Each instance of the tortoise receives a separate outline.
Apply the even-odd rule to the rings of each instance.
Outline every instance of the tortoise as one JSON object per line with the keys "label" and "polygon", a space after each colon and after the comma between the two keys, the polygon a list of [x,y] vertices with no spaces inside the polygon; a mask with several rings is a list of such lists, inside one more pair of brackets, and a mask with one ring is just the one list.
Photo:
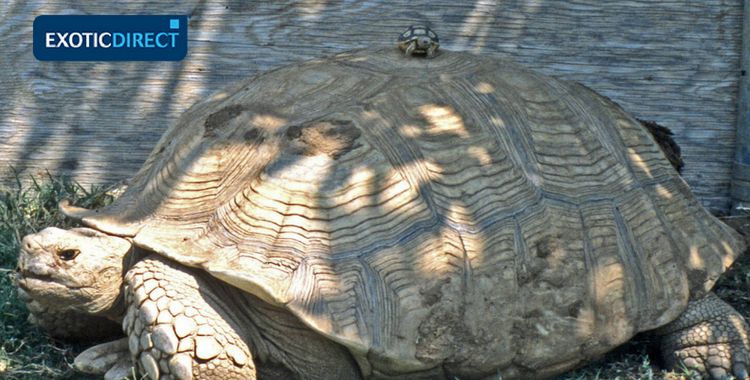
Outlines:
{"label": "tortoise", "polygon": [[426,54],[427,57],[433,57],[439,45],[439,37],[428,26],[422,25],[412,25],[399,35],[397,41],[397,45],[404,51],[407,56],[417,53],[418,54]]}
{"label": "tortoise", "polygon": [[[108,206],[92,211],[61,202],[62,212],[86,226],[69,230],[50,228],[24,238],[19,258],[19,286],[29,298],[56,310],[104,317],[122,323],[126,338],[90,348],[76,359],[76,367],[113,378],[131,368],[151,379],[547,379],[599,357],[642,331],[656,330],[668,363],[690,367],[709,378],[748,377],[748,326],[737,312],[711,293],[712,285],[746,246],[740,236],[705,210],[641,124],[608,99],[579,84],[546,76],[499,58],[447,51],[429,61],[411,59],[393,48],[366,48],[273,70],[234,84],[191,107],[168,129],[122,195]],[[441,80],[411,85],[427,68]]]}

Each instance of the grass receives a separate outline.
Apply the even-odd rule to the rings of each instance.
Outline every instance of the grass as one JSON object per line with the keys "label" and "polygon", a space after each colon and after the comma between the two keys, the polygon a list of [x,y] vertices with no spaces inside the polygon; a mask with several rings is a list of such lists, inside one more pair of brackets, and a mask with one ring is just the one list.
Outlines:
{"label": "grass", "polygon": [[61,380],[97,379],[98,377],[85,375],[74,371],[72,365],[74,356],[87,347],[86,346],[60,342],[48,338],[37,328],[26,322],[28,312],[23,302],[17,298],[14,279],[19,243],[23,236],[52,225],[63,227],[74,226],[57,210],[57,203],[64,198],[68,198],[75,204],[85,207],[101,207],[112,200],[112,196],[100,188],[85,189],[70,180],[48,178],[42,183],[35,181],[29,186],[23,188],[19,180],[13,189],[0,188],[0,215],[2,222],[0,226],[0,379],[15,380],[38,380],[42,379]]}
{"label": "grass", "polygon": [[[49,177],[42,181],[32,181],[31,185],[23,187],[20,181],[11,189],[0,188],[0,216],[2,220],[0,227],[0,379],[9,380],[74,380],[101,379],[96,376],[89,376],[75,371],[72,366],[73,358],[87,346],[54,341],[47,337],[37,328],[27,323],[28,312],[23,303],[17,298],[13,281],[20,239],[26,234],[37,231],[49,226],[70,227],[74,225],[57,210],[57,203],[64,198],[68,198],[76,205],[88,208],[102,207],[113,199],[112,192],[104,188],[85,188],[65,178],[59,179]],[[560,380],[694,380],[687,371],[675,372],[663,370],[654,355],[649,355],[649,348],[656,344],[650,334],[642,334],[599,360],[583,368],[556,378]],[[723,276],[715,291],[747,317],[750,313],[750,255],[745,255]],[[731,224],[749,229],[744,220],[730,219]]]}

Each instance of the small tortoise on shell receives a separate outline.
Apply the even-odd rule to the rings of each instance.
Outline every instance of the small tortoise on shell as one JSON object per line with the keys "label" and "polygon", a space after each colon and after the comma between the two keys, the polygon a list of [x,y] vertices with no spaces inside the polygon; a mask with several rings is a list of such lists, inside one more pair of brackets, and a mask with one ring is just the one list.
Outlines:
{"label": "small tortoise on shell", "polygon": [[[132,368],[151,379],[244,379],[267,378],[342,379],[545,379],[592,360],[645,330],[657,329],[668,363],[685,365],[715,379],[728,375],[747,377],[748,355],[747,326],[739,314],[709,291],[745,246],[739,236],[703,208],[642,126],[615,104],[578,84],[554,79],[506,61],[467,53],[445,52],[432,60],[403,60],[394,49],[363,49],[268,72],[231,86],[189,109],[165,134],[125,192],[110,205],[95,211],[60,205],[65,213],[88,227],[65,231],[53,228],[25,237],[19,260],[19,284],[28,297],[51,308],[106,317],[121,322],[128,338],[89,349],[77,358],[76,366],[114,378]],[[411,85],[426,69],[443,80]]]}
{"label": "small tortoise on shell", "polygon": [[433,57],[439,46],[439,37],[429,27],[421,25],[412,25],[399,35],[397,42],[398,46],[403,50],[404,50],[406,55],[419,54],[425,54],[429,57]]}

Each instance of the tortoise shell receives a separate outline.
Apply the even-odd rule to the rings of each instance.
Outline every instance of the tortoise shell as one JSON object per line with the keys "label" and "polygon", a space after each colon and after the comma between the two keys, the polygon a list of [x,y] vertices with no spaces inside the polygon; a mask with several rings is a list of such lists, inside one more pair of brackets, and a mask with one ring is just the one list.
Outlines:
{"label": "tortoise shell", "polygon": [[412,25],[399,35],[398,40],[399,43],[405,42],[412,41],[420,37],[427,37],[436,43],[439,43],[439,39],[437,35],[429,27],[422,25]]}
{"label": "tortoise shell", "polygon": [[[392,49],[362,49],[274,70],[236,83],[190,108],[168,129],[126,191],[110,205],[95,211],[62,206],[66,214],[109,234],[131,237],[135,244],[185,264],[199,268],[266,301],[286,308],[315,330],[349,348],[366,374],[396,369],[405,372],[455,366],[473,368],[478,377],[502,367],[509,374],[531,369],[539,375],[567,368],[621,344],[636,333],[663,325],[681,313],[690,297],[705,293],[743,248],[738,236],[704,209],[641,125],[614,103],[579,84],[554,79],[500,59],[448,51],[432,60],[412,60]],[[411,85],[427,68],[440,80]]]}

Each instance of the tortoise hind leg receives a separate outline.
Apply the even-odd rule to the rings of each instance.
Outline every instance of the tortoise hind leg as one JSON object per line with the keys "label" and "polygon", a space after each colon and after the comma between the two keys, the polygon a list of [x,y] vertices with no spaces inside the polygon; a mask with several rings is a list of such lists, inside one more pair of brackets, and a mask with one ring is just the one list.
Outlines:
{"label": "tortoise hind leg", "polygon": [[713,293],[709,293],[703,298],[690,301],[685,312],[674,321],[656,331],[661,337],[661,349],[667,364],[676,369],[683,367],[697,371],[706,378],[717,380],[730,378],[731,375],[739,379],[747,379],[750,366],[750,341],[748,337],[748,325],[740,314]]}

